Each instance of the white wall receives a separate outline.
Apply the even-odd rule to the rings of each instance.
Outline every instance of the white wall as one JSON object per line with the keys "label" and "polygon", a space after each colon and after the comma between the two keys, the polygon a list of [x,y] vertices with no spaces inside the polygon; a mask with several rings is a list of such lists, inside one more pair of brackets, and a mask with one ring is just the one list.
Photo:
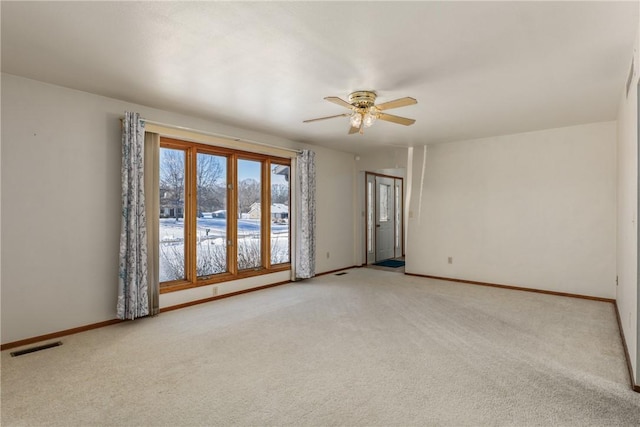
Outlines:
{"label": "white wall", "polygon": [[[615,164],[616,122],[605,122],[543,131],[428,146],[422,209],[418,206],[423,157],[421,150],[414,154],[413,177],[406,262],[406,272],[447,277],[609,298],[615,298],[616,204]],[[453,263],[448,265],[448,257],[453,257]]]}
{"label": "white wall", "polygon": [[[10,342],[112,319],[115,315],[120,221],[120,119],[126,110],[140,112],[146,119],[288,147],[302,148],[307,146],[270,136],[51,85],[2,73],[2,106],[1,224],[2,240],[1,303],[2,343]],[[318,248],[317,271],[321,272],[354,265],[353,234],[353,196],[349,190],[353,187],[353,155],[332,150],[309,147],[317,152],[317,218]],[[211,289],[161,295],[161,305],[165,306],[211,296]],[[233,291],[280,281],[282,276],[276,274],[221,286],[222,291]]]}
{"label": "white wall", "polygon": [[316,204],[318,210],[316,220],[316,272],[332,271],[340,268],[357,265],[354,253],[354,225],[353,221],[354,209],[354,159],[352,154],[343,153],[339,156],[330,150],[315,147],[317,180],[316,193]]}
{"label": "white wall", "polygon": [[358,153],[356,163],[356,168],[360,171],[365,171],[404,177],[404,172],[407,162],[407,149],[398,147],[385,147]]}
{"label": "white wall", "polygon": [[638,105],[637,90],[640,59],[638,52],[639,43],[637,39],[633,55],[635,62],[635,74],[628,94],[623,90],[618,112],[617,167],[617,265],[618,285],[616,299],[621,319],[622,327],[635,376],[635,383],[640,384],[639,360],[640,354],[638,347],[640,343],[638,321],[639,292],[638,285],[638,131]]}

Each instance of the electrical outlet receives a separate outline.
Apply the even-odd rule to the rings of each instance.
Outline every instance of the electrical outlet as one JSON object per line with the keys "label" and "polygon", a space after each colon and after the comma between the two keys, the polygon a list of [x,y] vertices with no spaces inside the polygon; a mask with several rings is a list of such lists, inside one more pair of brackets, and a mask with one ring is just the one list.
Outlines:
{"label": "electrical outlet", "polygon": [[453,263],[453,259],[452,257],[448,257],[448,264],[452,264]]}

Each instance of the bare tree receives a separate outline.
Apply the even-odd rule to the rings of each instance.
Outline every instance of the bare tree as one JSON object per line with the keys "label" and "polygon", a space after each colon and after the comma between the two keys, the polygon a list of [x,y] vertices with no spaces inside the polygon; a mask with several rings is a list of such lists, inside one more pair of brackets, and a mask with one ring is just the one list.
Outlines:
{"label": "bare tree", "polygon": [[226,158],[220,156],[198,153],[197,158],[196,185],[198,208],[198,216],[202,216],[202,210],[213,210],[224,205],[225,186],[223,180],[226,169]]}
{"label": "bare tree", "polygon": [[160,176],[161,204],[167,204],[174,208],[174,216],[177,220],[180,216],[179,210],[183,207],[184,194],[185,152],[181,150],[169,149],[160,149]]}
{"label": "bare tree", "polygon": [[271,203],[279,203],[289,205],[289,186],[284,184],[273,184],[271,187]]}
{"label": "bare tree", "polygon": [[238,217],[242,213],[246,213],[250,211],[251,206],[253,203],[260,202],[260,198],[261,192],[260,183],[256,180],[252,178],[248,178],[239,182],[238,189]]}
{"label": "bare tree", "polygon": [[[225,177],[226,167],[226,158],[207,154],[197,154],[196,186],[198,203],[198,215],[201,216],[203,210],[215,210],[224,206],[226,195]],[[160,162],[160,176],[161,204],[174,209],[174,215],[176,219],[180,217],[184,201],[185,177],[185,152],[181,150],[169,149],[161,149]]]}

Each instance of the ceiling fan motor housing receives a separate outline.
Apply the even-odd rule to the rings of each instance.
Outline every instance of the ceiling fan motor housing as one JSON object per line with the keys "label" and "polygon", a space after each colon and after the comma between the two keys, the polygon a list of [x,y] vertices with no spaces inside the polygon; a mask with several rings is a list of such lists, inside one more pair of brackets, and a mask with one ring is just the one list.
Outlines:
{"label": "ceiling fan motor housing", "polygon": [[354,107],[358,109],[367,109],[374,106],[376,98],[376,93],[372,91],[357,91],[350,94],[348,98],[350,104]]}

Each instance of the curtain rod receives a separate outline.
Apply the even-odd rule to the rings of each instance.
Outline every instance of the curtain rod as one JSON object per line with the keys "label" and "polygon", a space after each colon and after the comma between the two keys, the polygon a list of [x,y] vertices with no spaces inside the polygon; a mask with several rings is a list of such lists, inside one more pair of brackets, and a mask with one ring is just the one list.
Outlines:
{"label": "curtain rod", "polygon": [[299,153],[303,150],[294,149],[260,142],[236,137],[220,134],[204,131],[198,130],[191,128],[180,126],[168,124],[141,118],[143,122],[180,130],[191,132],[198,133],[209,136],[223,138],[231,140],[238,142],[244,142],[277,149]]}

